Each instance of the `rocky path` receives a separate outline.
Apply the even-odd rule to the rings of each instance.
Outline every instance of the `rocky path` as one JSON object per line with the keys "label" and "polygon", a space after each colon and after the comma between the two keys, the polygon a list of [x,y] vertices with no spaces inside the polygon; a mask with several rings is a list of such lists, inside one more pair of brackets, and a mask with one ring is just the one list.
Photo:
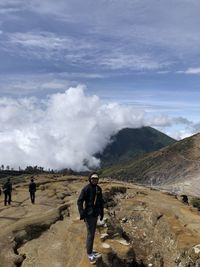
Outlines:
{"label": "rocky path", "polygon": [[[51,182],[48,177],[39,178],[40,185],[36,195],[36,202],[34,205],[30,202],[27,184],[23,184],[19,187],[14,187],[11,206],[3,206],[3,196],[1,196],[0,207],[0,245],[2,249],[0,255],[0,267],[16,266],[11,262],[15,262],[21,266],[38,266],[52,267],[61,266],[76,266],[81,261],[84,246],[80,246],[80,238],[85,227],[79,221],[76,206],[76,189],[70,186],[71,181],[56,179]],[[13,252],[13,239],[16,239],[15,254]],[[76,254],[75,247],[80,247]],[[17,254],[24,256],[23,260]],[[71,263],[72,259],[74,263]],[[77,225],[76,227],[72,226]]]}
{"label": "rocky path", "polygon": [[[38,238],[26,243],[26,244],[19,249],[19,253],[27,255],[26,259],[23,262],[22,267],[36,267],[34,266],[42,267],[46,266],[51,267],[68,267],[78,266],[85,254],[84,247],[84,233],[85,229],[83,224],[80,223],[78,216],[76,204],[76,190],[73,186],[67,185],[70,192],[74,192],[75,194],[67,197],[67,202],[70,208],[69,211],[69,216],[65,216],[63,220],[57,222],[50,227],[51,228]],[[55,183],[54,186],[58,186],[58,183]]]}
{"label": "rocky path", "polygon": [[[36,202],[33,206],[30,201],[27,187],[28,183],[24,183],[14,186],[12,206],[3,206],[3,197],[0,198],[0,267],[89,267],[90,265],[87,258],[85,248],[85,241],[86,231],[84,222],[79,220],[76,202],[81,189],[86,182],[86,178],[70,177],[41,176],[36,178],[36,181],[39,186],[36,195]],[[138,262],[143,258],[149,266],[162,267],[155,258],[159,253],[159,260],[164,259],[165,263],[164,267],[174,267],[179,265],[172,264],[172,258],[177,256],[179,252],[189,250],[200,243],[200,216],[198,211],[193,208],[182,203],[174,197],[164,193],[134,185],[108,181],[101,184],[104,192],[107,191],[108,201],[111,201],[111,207],[106,211],[106,215],[109,219],[108,227],[98,227],[95,242],[95,249],[103,254],[103,260],[98,262],[96,266],[103,267],[122,267],[129,266],[127,260],[125,265],[123,260],[130,258]],[[113,188],[120,189],[121,187],[126,188],[126,193],[119,193],[115,194]],[[110,233],[105,241],[100,240],[102,233]],[[128,243],[123,238],[122,231],[129,237]],[[146,266],[137,264],[131,266]],[[200,254],[195,256],[200,259]]]}
{"label": "rocky path", "polygon": [[[36,182],[39,186],[36,195],[36,202],[34,205],[30,202],[28,190],[28,182],[16,187],[14,186],[12,197],[12,205],[4,207],[3,196],[1,196],[0,203],[0,267],[48,267],[86,267],[90,266],[86,254],[85,244],[86,232],[86,228],[84,222],[80,221],[76,203],[78,195],[86,180],[69,177],[56,177],[53,180],[48,177],[39,177]],[[97,234],[97,240],[100,238],[99,231]]]}

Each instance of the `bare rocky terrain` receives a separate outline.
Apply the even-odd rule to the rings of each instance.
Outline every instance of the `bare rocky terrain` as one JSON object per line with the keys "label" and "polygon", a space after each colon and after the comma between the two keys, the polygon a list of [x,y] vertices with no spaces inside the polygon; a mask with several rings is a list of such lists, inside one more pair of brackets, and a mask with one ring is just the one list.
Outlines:
{"label": "bare rocky terrain", "polygon": [[[105,207],[105,221],[98,226],[95,241],[95,250],[102,252],[102,257],[95,266],[106,267],[130,266],[179,267],[200,266],[200,212],[190,205],[186,205],[177,197],[168,193],[128,183],[114,181],[101,178],[100,185],[104,191]],[[36,203],[32,205],[29,198],[28,187],[30,176],[26,177],[25,181],[14,185],[12,206],[3,206],[3,195],[0,199],[0,267],[86,267],[90,266],[86,255],[85,246],[86,229],[83,221],[79,220],[76,202],[81,189],[87,182],[87,177],[50,175],[39,175],[35,177],[38,188],[36,195]]]}
{"label": "bare rocky terrain", "polygon": [[125,163],[111,166],[111,167],[103,170],[103,174],[104,176],[122,180],[135,182],[147,185],[153,184],[151,185],[159,187],[167,188],[171,190],[173,189],[177,191],[187,192],[189,194],[198,194],[200,187],[199,178],[200,180],[200,133],[194,135],[187,138],[181,140],[173,144],[153,152],[147,153],[138,159],[134,159],[130,160]]}

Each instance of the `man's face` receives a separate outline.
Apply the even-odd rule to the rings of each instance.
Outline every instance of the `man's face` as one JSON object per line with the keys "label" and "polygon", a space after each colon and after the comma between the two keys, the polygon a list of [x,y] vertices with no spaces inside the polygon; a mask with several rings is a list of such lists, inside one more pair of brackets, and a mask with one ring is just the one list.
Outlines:
{"label": "man's face", "polygon": [[99,180],[98,178],[91,178],[91,182],[93,185],[97,185]]}

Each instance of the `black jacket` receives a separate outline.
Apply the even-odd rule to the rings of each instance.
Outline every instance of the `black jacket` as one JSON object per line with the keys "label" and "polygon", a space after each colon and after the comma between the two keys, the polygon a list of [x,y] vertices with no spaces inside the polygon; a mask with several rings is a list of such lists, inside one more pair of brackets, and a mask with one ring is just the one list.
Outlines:
{"label": "black jacket", "polygon": [[3,192],[6,193],[11,193],[12,191],[12,183],[8,181],[3,185]]}
{"label": "black jacket", "polygon": [[101,187],[97,185],[92,185],[90,182],[89,184],[85,186],[82,190],[80,194],[77,202],[78,208],[80,215],[80,219],[85,219],[83,218],[92,216],[96,217],[100,215],[100,219],[103,219],[104,213],[103,209],[104,203],[102,196],[102,191]]}
{"label": "black jacket", "polygon": [[36,186],[35,182],[30,182],[29,187],[29,192],[36,192]]}

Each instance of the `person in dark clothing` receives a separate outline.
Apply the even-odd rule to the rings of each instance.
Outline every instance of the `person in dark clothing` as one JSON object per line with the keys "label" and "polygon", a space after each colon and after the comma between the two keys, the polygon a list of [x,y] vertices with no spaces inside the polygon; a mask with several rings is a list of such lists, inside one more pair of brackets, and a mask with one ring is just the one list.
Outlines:
{"label": "person in dark clothing", "polygon": [[31,182],[29,184],[29,188],[30,196],[32,204],[36,203],[35,202],[35,198],[36,186],[36,182],[35,184],[34,179],[31,179]]}
{"label": "person in dark clothing", "polygon": [[4,200],[4,204],[6,207],[7,203],[10,205],[12,200],[11,199],[12,187],[12,183],[10,182],[10,178],[8,178],[6,183],[3,185]]}
{"label": "person in dark clothing", "polygon": [[93,251],[93,245],[95,234],[98,216],[100,216],[100,220],[103,220],[104,214],[104,210],[103,205],[104,203],[102,195],[102,191],[101,187],[97,185],[99,180],[98,174],[96,173],[92,173],[89,177],[89,184],[86,185],[82,190],[79,196],[77,203],[80,216],[80,220],[84,220],[86,225],[87,231],[87,236],[86,245],[88,257],[91,264],[95,264],[97,259],[100,254],[99,255]]}

